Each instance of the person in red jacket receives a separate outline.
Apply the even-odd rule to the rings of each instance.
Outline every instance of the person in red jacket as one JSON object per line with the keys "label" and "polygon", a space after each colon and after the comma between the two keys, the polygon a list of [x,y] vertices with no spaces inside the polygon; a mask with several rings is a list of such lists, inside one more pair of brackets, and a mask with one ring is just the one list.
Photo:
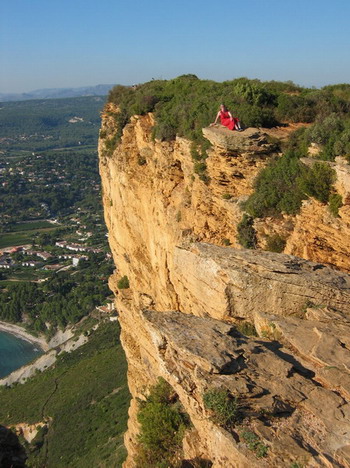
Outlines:
{"label": "person in red jacket", "polygon": [[242,130],[239,119],[232,116],[232,115],[224,104],[220,105],[220,109],[217,114],[215,121],[212,125],[215,125],[219,119],[220,117],[220,123],[228,128],[228,129],[233,130],[242,131]]}

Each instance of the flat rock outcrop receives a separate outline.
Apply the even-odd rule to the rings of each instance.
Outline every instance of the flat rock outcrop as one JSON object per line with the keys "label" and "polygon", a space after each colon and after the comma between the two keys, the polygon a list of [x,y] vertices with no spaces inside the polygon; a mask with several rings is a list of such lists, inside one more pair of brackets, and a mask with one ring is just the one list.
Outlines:
{"label": "flat rock outcrop", "polygon": [[268,142],[268,135],[264,132],[257,128],[247,128],[240,132],[236,131],[232,131],[222,126],[213,126],[209,127],[203,128],[203,134],[214,146],[222,148],[226,151],[234,151],[242,153],[248,152],[256,155],[262,153],[271,153],[272,144]]}
{"label": "flat rock outcrop", "polygon": [[300,315],[305,307],[313,305],[320,307],[330,307],[345,313],[349,312],[350,296],[350,278],[347,274],[333,270],[325,265],[314,263],[289,255],[260,251],[225,248],[202,243],[192,245],[187,248],[175,247],[174,256],[173,273],[169,276],[179,297],[180,308],[200,316],[199,310],[205,310],[206,314],[221,320],[247,319],[254,320],[255,311],[267,312],[282,316]]}

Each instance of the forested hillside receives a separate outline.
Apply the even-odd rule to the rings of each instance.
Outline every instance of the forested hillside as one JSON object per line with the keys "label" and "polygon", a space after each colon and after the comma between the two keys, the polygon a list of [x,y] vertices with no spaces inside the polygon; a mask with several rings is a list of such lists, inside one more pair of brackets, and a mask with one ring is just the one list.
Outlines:
{"label": "forested hillside", "polygon": [[96,146],[96,140],[100,124],[100,113],[105,100],[104,96],[95,96],[93,97],[86,97],[24,101],[0,103],[0,141],[2,154],[8,154],[18,150],[31,151],[40,151],[55,148],[62,148],[82,146]]}
{"label": "forested hillside", "polygon": [[20,441],[25,448],[28,456],[27,466],[31,468],[55,467],[59,468],[76,467],[99,467],[103,468],[120,467],[125,457],[125,451],[123,443],[123,434],[126,428],[127,408],[129,401],[129,394],[126,383],[126,366],[125,357],[119,341],[119,326],[115,323],[101,323],[97,330],[86,328],[86,333],[91,334],[89,342],[75,351],[61,354],[54,367],[29,379],[26,383],[9,388],[0,388],[1,405],[0,412],[1,423],[14,429],[21,423],[36,425],[41,428],[34,439],[29,443],[21,436]]}

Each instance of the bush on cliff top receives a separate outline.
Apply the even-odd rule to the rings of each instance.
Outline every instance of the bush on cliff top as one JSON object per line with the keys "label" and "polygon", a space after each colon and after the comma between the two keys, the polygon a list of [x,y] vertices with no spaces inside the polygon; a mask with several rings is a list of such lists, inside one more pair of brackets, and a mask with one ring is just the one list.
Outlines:
{"label": "bush on cliff top", "polygon": [[270,126],[276,123],[273,113],[273,108],[277,95],[257,80],[249,80],[245,78],[219,83],[208,80],[200,80],[194,75],[184,75],[172,80],[155,80],[132,88],[128,87],[118,86],[112,89],[109,95],[109,101],[118,105],[122,112],[117,116],[118,122],[125,125],[125,115],[128,119],[134,114],[145,114],[149,112],[155,112],[156,122],[154,136],[162,140],[172,140],[177,135],[186,137],[195,141],[202,140],[202,128],[209,125],[214,119],[221,102],[225,102],[235,114],[239,116],[245,126]]}
{"label": "bush on cliff top", "polygon": [[282,212],[290,214],[296,214],[299,210],[303,199],[307,198],[300,188],[298,181],[304,170],[306,170],[296,157],[287,154],[282,157],[272,161],[267,167],[260,172],[254,183],[255,191],[244,204],[245,210],[254,217],[272,216]]}
{"label": "bush on cliff top", "polygon": [[312,196],[323,203],[327,203],[331,194],[332,186],[335,177],[334,170],[325,163],[317,162],[311,167],[307,167],[299,161],[298,154],[293,151],[289,151],[281,157],[274,160],[265,168],[259,174],[254,183],[255,190],[253,193],[243,205],[244,209],[253,217],[259,217],[274,216],[280,213],[295,214],[299,212],[303,200]]}
{"label": "bush on cliff top", "polygon": [[350,85],[337,85],[326,87],[320,90],[302,88],[290,82],[285,83],[277,82],[262,82],[256,79],[240,78],[220,83],[209,80],[201,80],[190,74],[181,76],[171,80],[155,80],[132,87],[118,85],[110,91],[108,100],[119,106],[121,112],[115,115],[119,128],[119,136],[132,115],[136,114],[141,115],[151,112],[155,112],[156,124],[154,131],[154,136],[162,140],[172,140],[177,135],[186,137],[195,141],[200,141],[202,137],[201,129],[213,121],[221,103],[225,103],[233,113],[241,119],[244,126],[270,127],[281,121],[294,122],[312,122],[316,119],[323,119],[332,113],[344,114],[350,110]]}
{"label": "bush on cliff top", "polygon": [[299,184],[302,191],[308,195],[313,197],[323,203],[328,203],[331,191],[332,186],[335,181],[335,171],[329,166],[325,163],[320,162],[316,162],[311,168],[309,168],[303,172],[303,176],[299,180]]}

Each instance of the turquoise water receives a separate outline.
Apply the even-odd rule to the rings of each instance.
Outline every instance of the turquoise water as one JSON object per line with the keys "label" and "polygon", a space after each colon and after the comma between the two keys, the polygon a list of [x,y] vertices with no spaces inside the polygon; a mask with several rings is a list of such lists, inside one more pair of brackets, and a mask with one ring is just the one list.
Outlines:
{"label": "turquoise water", "polygon": [[1,378],[9,374],[13,371],[24,365],[43,354],[43,352],[40,347],[6,332],[0,331],[0,378]]}

